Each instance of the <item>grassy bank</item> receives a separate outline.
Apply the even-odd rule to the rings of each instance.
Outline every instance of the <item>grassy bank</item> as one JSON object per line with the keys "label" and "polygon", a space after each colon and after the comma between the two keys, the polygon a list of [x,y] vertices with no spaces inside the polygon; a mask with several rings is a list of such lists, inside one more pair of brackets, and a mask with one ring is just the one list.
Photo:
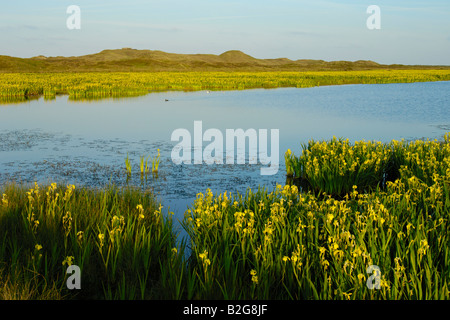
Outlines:
{"label": "grassy bank", "polygon": [[146,94],[153,91],[182,90],[188,91],[197,90],[231,90],[257,88],[299,87],[309,87],[327,85],[391,83],[402,83],[450,80],[450,70],[369,70],[367,71],[340,71],[318,72],[103,72],[81,73],[6,73],[0,74],[0,99],[5,103],[11,103],[11,100],[24,100],[42,95],[47,98],[52,99],[58,94],[68,94],[70,99],[137,96]]}
{"label": "grassy bank", "polygon": [[[366,299],[408,300],[423,299],[445,300],[450,298],[450,142],[448,134],[443,141],[393,142],[389,144],[362,142],[352,145],[342,139],[309,143],[300,157],[287,152],[287,160],[298,161],[305,169],[292,169],[292,175],[305,174],[313,187],[301,190],[295,183],[279,186],[271,193],[264,189],[248,190],[246,194],[231,193],[213,194],[210,190],[198,194],[196,200],[185,214],[182,224],[189,236],[188,242],[177,246],[170,215],[163,215],[159,205],[150,194],[129,188],[119,189],[112,187],[101,190],[54,185],[38,186],[28,189],[12,184],[0,188],[0,298],[125,299]],[[68,290],[66,286],[68,264],[81,266],[81,290]],[[378,172],[390,168],[388,180]],[[334,188],[325,192],[326,181]]]}

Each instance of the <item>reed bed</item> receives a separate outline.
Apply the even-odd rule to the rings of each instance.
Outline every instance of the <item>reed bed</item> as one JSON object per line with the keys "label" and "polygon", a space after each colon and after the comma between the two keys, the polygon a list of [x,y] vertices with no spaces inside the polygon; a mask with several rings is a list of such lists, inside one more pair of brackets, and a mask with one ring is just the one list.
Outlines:
{"label": "reed bed", "polygon": [[[0,205],[0,298],[123,299],[223,299],[246,300],[258,299],[373,300],[448,300],[450,296],[450,139],[448,133],[442,141],[393,141],[387,144],[375,142],[361,142],[351,145],[347,140],[334,138],[325,142],[310,142],[305,165],[315,167],[314,156],[329,157],[317,169],[304,172],[333,180],[342,177],[341,172],[365,171],[342,183],[345,194],[300,188],[295,184],[278,185],[271,193],[265,187],[241,193],[198,193],[195,201],[185,213],[182,224],[189,237],[177,245],[170,214],[163,215],[161,207],[150,194],[130,188],[120,189],[111,187],[98,191],[53,185],[26,189],[13,184],[2,187]],[[82,289],[78,292],[69,291],[65,286],[65,270],[70,263],[80,266],[82,271]],[[287,160],[300,161],[292,152],[287,152]],[[390,180],[386,178],[385,167],[390,168]],[[381,178],[385,179],[383,185],[376,181]],[[292,168],[293,176],[300,171]]]}
{"label": "reed bed", "polygon": [[[358,142],[352,147],[347,140],[334,138],[329,141],[313,142],[304,147],[303,156],[296,158],[289,149],[286,154],[288,175],[306,174],[313,188],[301,190],[296,184],[279,185],[272,193],[262,189],[241,194],[226,193],[215,195],[209,190],[198,194],[194,205],[185,213],[184,226],[190,236],[192,252],[189,268],[198,279],[197,296],[232,299],[330,299],[445,300],[450,299],[450,225],[449,221],[450,203],[450,142],[448,133],[442,141],[393,141],[387,145],[377,142]],[[378,280],[373,283],[373,270],[380,270]]]}
{"label": "reed bed", "polygon": [[318,72],[153,72],[109,72],[75,73],[0,73],[0,98],[6,101],[12,97],[30,97],[42,95],[48,99],[52,99],[58,94],[68,94],[70,99],[79,100],[112,97],[125,97],[145,95],[149,92],[175,90],[189,91],[202,90],[234,90],[256,88],[301,87],[311,87],[325,85],[358,84],[397,83],[432,81],[450,81],[450,70],[370,70],[368,71],[340,71]]}
{"label": "reed bed", "polygon": [[[310,143],[311,148],[306,150],[306,165],[316,169],[311,172],[320,187],[321,193],[299,189],[295,184],[277,187],[272,193],[262,189],[241,194],[224,194],[214,195],[209,189],[205,194],[199,193],[193,207],[186,213],[184,225],[190,236],[193,253],[190,268],[197,277],[199,286],[196,292],[199,297],[242,299],[383,299],[390,300],[419,299],[446,300],[450,298],[450,225],[449,221],[450,201],[449,135],[444,142],[431,141],[395,142],[386,146],[380,143],[362,142],[356,144],[352,154],[347,140],[333,139],[327,143]],[[405,164],[399,164],[399,176],[393,181],[386,180],[384,188],[374,182],[382,176],[379,172],[383,163],[388,163],[393,153],[395,161],[403,160]],[[322,191],[322,183],[328,177],[331,183],[346,175],[346,171],[363,173],[342,179],[342,185],[349,184],[351,189],[342,197]],[[356,158],[368,154],[366,167],[352,169],[353,163],[346,155]],[[310,157],[327,155],[329,163],[336,162],[334,166],[315,163]],[[362,190],[354,181],[365,186],[374,183],[373,188]],[[378,282],[372,282],[374,269],[379,270]],[[345,166],[341,154],[349,164]]]}
{"label": "reed bed", "polygon": [[[171,214],[164,214],[161,207],[150,193],[130,188],[108,187],[102,190],[80,189],[70,185],[66,187],[53,183],[47,187],[36,184],[30,189],[13,184],[2,187],[2,198],[0,202],[0,299],[128,299],[173,298],[165,295],[171,292],[167,287],[167,268],[173,272],[180,268],[183,247],[177,247],[175,234],[172,230]],[[68,276],[66,269],[73,264],[81,269],[81,290],[69,290],[66,284]]]}
{"label": "reed bed", "polygon": [[285,154],[286,172],[288,177],[293,179],[299,187],[312,190],[319,194],[323,192],[336,196],[343,196],[349,193],[355,185],[361,190],[369,191],[378,187],[385,187],[388,181],[393,181],[399,177],[406,178],[415,177],[430,185],[439,177],[450,173],[450,134],[446,133],[443,141],[433,140],[398,141],[394,140],[388,143],[382,143],[378,141],[356,141],[352,146],[348,140],[334,137],[329,141],[317,141],[311,140],[306,144],[302,144],[301,154],[296,157],[290,149]]}
{"label": "reed bed", "polygon": [[[448,183],[438,182],[443,195],[435,198],[433,189],[417,180],[406,182],[399,180],[388,184],[387,190],[368,193],[359,193],[356,187],[346,200],[337,200],[331,197],[320,199],[310,193],[300,193],[295,185],[280,187],[270,193],[264,190],[233,196],[222,194],[214,197],[210,192],[199,194],[196,203],[186,217],[185,224],[192,240],[192,271],[198,278],[199,284],[196,294],[201,298],[260,299],[315,299],[320,300],[343,299],[385,299],[389,300],[408,299],[449,299],[450,274],[449,203],[450,193]],[[369,266],[380,268],[379,287],[370,287],[372,273]]]}

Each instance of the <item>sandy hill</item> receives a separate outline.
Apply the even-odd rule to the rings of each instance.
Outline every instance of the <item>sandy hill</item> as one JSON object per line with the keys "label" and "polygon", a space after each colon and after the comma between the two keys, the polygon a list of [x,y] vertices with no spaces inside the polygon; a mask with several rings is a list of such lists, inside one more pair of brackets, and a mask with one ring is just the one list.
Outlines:
{"label": "sandy hill", "polygon": [[381,69],[387,68],[394,69],[450,69],[450,66],[416,66],[394,65],[384,65],[371,61],[360,60],[356,61],[331,61],[303,59],[297,60],[291,60],[286,58],[272,59],[257,59],[237,50],[228,51],[219,55],[209,54],[177,54],[154,50],[140,50],[129,48],[105,50],[98,53],[81,56],[69,57],[46,57],[41,55],[30,58],[20,58],[0,55],[0,72],[73,72],[96,71],[298,71],[341,70],[358,70]]}

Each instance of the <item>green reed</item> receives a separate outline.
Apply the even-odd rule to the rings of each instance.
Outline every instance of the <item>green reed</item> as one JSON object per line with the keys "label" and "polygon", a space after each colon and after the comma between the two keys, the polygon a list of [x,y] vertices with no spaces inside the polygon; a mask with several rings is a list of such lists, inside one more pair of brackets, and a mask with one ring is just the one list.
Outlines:
{"label": "green reed", "polygon": [[146,175],[149,173],[149,167],[148,163],[149,155],[146,159],[145,155],[142,155],[140,158],[140,170],[141,176]]}
{"label": "green reed", "polygon": [[132,165],[130,160],[129,157],[128,153],[127,152],[127,157],[125,159],[125,167],[128,177],[131,176],[132,170]]}
{"label": "green reed", "polygon": [[[67,299],[117,299],[166,298],[170,296],[170,291],[164,288],[163,274],[167,277],[167,268],[171,266],[170,273],[177,272],[181,259],[175,258],[179,255],[183,256],[184,246],[178,247],[178,254],[174,254],[173,249],[177,246],[175,234],[172,229],[171,215],[164,214],[161,207],[150,193],[137,190],[130,187],[124,188],[110,187],[100,190],[80,189],[70,185],[64,188],[53,183],[48,187],[37,185],[30,189],[12,184],[2,187],[3,196],[0,206],[0,270],[10,277],[21,274],[23,286],[30,287],[36,296],[58,296]],[[68,290],[65,282],[67,278],[66,269],[71,263],[81,268],[81,290]],[[47,293],[50,286],[52,294]],[[177,277],[170,274],[172,280]],[[3,292],[0,286],[0,298]],[[21,291],[24,287],[15,290]]]}
{"label": "green reed", "polygon": [[158,173],[159,166],[160,160],[160,149],[157,149],[157,154],[156,156],[152,158],[152,173]]}
{"label": "green reed", "polygon": [[[140,160],[139,165],[141,180],[142,180],[147,177],[150,171],[150,166],[149,161],[151,159],[152,173],[155,176],[157,176],[160,162],[160,149],[157,149],[157,155],[153,157],[150,159],[150,155],[146,157],[145,155],[140,156]],[[127,152],[127,156],[125,159],[125,168],[127,175],[127,181],[131,178],[132,172],[132,164],[128,154]]]}
{"label": "green reed", "polygon": [[[319,167],[319,178],[333,173],[348,183],[346,194],[334,194],[340,184],[335,182],[331,193],[301,190],[295,185],[278,186],[272,191],[262,188],[255,191],[248,189],[245,194],[224,192],[216,195],[210,190],[198,194],[192,206],[186,211],[182,224],[189,237],[177,244],[170,214],[163,215],[161,206],[150,193],[135,189],[110,187],[98,190],[53,184],[28,188],[12,184],[3,186],[0,191],[0,297],[51,298],[141,299],[154,298],[179,299],[322,299],[448,300],[450,296],[450,219],[450,160],[449,135],[442,141],[393,142],[389,144],[363,142],[352,145],[342,139],[310,144],[304,163],[314,164],[314,159],[328,165]],[[82,269],[82,291],[67,291],[65,270],[69,264],[76,264]],[[365,163],[367,171],[349,179],[339,174],[354,166],[357,173]],[[372,180],[380,179],[377,166],[393,177],[368,188]],[[379,286],[370,287],[373,265],[380,269]],[[292,160],[294,177],[299,172],[298,159],[288,152],[286,159]],[[307,173],[315,173],[315,167],[303,169]]]}

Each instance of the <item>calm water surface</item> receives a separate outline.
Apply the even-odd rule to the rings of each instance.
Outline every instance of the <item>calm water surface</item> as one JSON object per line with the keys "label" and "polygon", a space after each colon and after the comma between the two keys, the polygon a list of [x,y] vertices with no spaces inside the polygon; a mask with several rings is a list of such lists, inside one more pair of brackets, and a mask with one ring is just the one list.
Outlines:
{"label": "calm water surface", "polygon": [[[311,139],[329,139],[334,136],[348,138],[352,141],[359,140],[376,140],[387,142],[393,139],[441,138],[445,132],[450,131],[450,82],[372,85],[353,85],[307,88],[285,88],[268,90],[176,92],[152,93],[142,97],[81,102],[70,101],[66,95],[49,101],[42,98],[25,103],[0,105],[0,184],[7,181],[32,182],[62,181],[79,185],[102,186],[111,182],[121,185],[126,184],[124,159],[128,153],[133,163],[133,177],[131,183],[141,185],[139,170],[139,157],[143,155],[156,155],[156,150],[161,148],[161,161],[158,178],[154,180],[150,175],[144,185],[154,189],[165,208],[170,208],[180,220],[197,193],[211,188],[213,192],[236,191],[244,192],[250,186],[253,190],[263,185],[270,190],[278,183],[283,184],[285,180],[284,163],[284,152],[290,147],[297,155],[301,150],[300,145]],[[185,128],[193,134],[195,120],[202,120],[204,130],[215,127],[225,133],[225,129],[269,129],[279,129],[280,135],[279,149],[280,169],[276,175],[260,176],[260,165],[174,165],[169,155],[176,143],[171,141],[171,133],[178,128]],[[203,142],[204,148],[210,142]]]}

